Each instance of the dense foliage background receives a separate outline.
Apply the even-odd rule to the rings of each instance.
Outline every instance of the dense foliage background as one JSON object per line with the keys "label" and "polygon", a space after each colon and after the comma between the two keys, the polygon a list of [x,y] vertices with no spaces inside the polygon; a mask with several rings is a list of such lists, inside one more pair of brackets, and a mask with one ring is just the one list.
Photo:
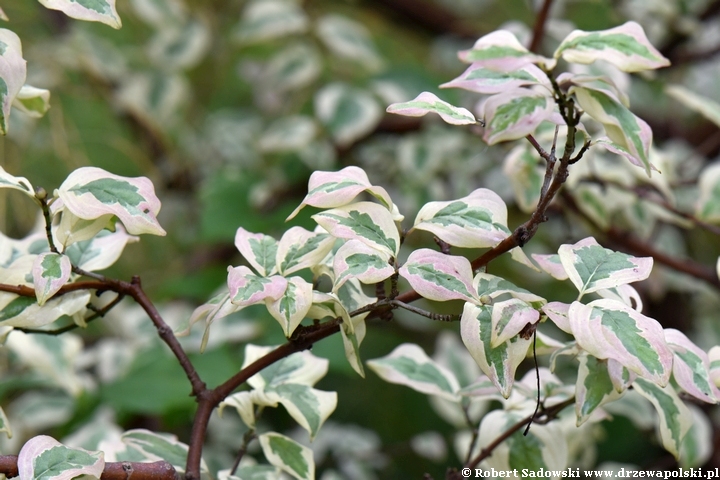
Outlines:
{"label": "dense foliage background", "polygon": [[[411,219],[424,202],[462,197],[477,187],[491,187],[513,206],[509,226],[523,220],[533,203],[516,194],[506,156],[514,144],[488,147],[474,129],[452,127],[434,119],[391,118],[383,112],[390,103],[408,100],[460,74],[464,69],[455,52],[471,47],[477,38],[502,26],[530,39],[540,3],[521,0],[232,1],[130,0],[117,2],[123,29],[76,21],[29,1],[3,4],[28,61],[28,83],[52,91],[51,110],[39,120],[14,111],[9,135],[0,139],[0,165],[52,191],[75,168],[92,164],[121,175],[151,177],[163,206],[159,219],[169,236],[131,245],[110,274],[125,279],[136,273],[176,328],[226,280],[226,266],[243,262],[232,242],[237,227],[281,237],[286,216],[302,201],[311,172],[360,164],[375,184],[385,186],[406,217]],[[40,375],[30,362],[0,350],[0,361],[11,366],[0,380],[0,401],[14,425],[16,436],[1,443],[2,453],[14,453],[24,440],[43,431],[61,439],[99,415],[126,428],[141,427],[187,436],[195,405],[182,372],[139,309],[127,303],[82,332],[83,352],[53,374]],[[681,209],[697,200],[697,173],[720,153],[719,127],[670,98],[663,89],[675,83],[720,102],[720,1],[557,0],[553,4],[541,49],[548,54],[571,29],[600,30],[631,20],[641,23],[652,42],[673,64],[651,75],[617,78],[628,87],[633,111],[652,126],[658,156]],[[338,408],[316,442],[332,452],[318,465],[339,468],[347,478],[419,478],[426,472],[440,477],[455,460],[452,423],[441,419],[442,407],[429,408],[427,398],[401,386],[386,384],[371,372],[361,381],[344,360],[340,342],[327,340],[313,347],[313,354],[330,359],[330,373],[317,387],[339,392]],[[542,252],[588,231],[618,250],[632,250],[630,237],[675,257],[713,266],[720,252],[717,236],[706,230],[677,228],[671,215],[639,204],[634,220],[613,209],[604,185],[589,180],[578,201],[582,212],[573,211],[567,198],[561,200],[527,250]],[[687,333],[704,349],[720,344],[717,289],[698,287],[700,281],[656,261],[654,276],[639,286],[647,315]],[[249,307],[213,331],[206,352],[197,353],[202,329],[185,339],[196,364],[212,386],[241,368],[243,343],[278,344],[283,336],[264,310]],[[619,415],[591,431],[600,438],[595,464],[610,460],[657,468],[672,467],[674,461],[645,430]],[[441,330],[457,328],[398,311],[393,322],[371,321],[363,348],[365,359],[385,355],[401,342],[416,342],[432,353]],[[221,421],[212,421],[206,460],[213,466],[230,464],[242,439],[243,427],[234,412],[227,412]],[[34,205],[24,197],[0,190],[0,229],[20,238],[36,224]],[[575,291],[502,259],[492,264],[492,272],[534,287],[532,291],[572,302]],[[293,426],[288,414],[277,408],[262,417],[279,431]],[[442,98],[471,108],[478,99],[468,92],[443,90]],[[312,229],[311,209],[305,209],[293,223]],[[708,407],[713,439],[719,439],[717,411]],[[94,355],[104,357],[101,370],[83,371]],[[637,193],[649,192],[652,181],[630,187]],[[705,465],[720,466],[720,457],[712,453]],[[532,171],[532,163],[516,167]],[[457,304],[441,305],[452,312]]]}

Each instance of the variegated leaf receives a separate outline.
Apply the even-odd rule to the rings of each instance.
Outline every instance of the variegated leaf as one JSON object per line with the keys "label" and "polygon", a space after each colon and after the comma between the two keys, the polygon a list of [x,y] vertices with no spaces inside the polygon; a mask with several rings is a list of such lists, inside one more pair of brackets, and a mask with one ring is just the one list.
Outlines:
{"label": "variegated leaf", "polygon": [[334,257],[333,268],[335,276],[335,280],[333,290],[336,291],[350,278],[356,278],[361,282],[367,284],[372,284],[380,282],[388,278],[395,273],[394,267],[389,262],[390,256],[385,252],[374,249],[357,240],[350,240],[339,248]]}
{"label": "variegated leaf", "polygon": [[[435,351],[433,358],[439,365],[444,366],[453,374],[458,381],[459,387],[464,388],[476,383],[481,374],[479,368],[476,363],[462,343],[457,333],[445,330],[437,336]],[[489,380],[485,378],[485,382],[492,388],[492,392],[497,396],[497,393]]]}
{"label": "variegated leaf", "polygon": [[629,98],[625,92],[619,88],[613,80],[608,75],[598,76],[566,72],[558,76],[556,80],[562,89],[567,90],[574,86],[578,86],[602,92],[629,108]]}
{"label": "variegated leaf", "polygon": [[617,361],[613,359],[607,359],[607,368],[610,379],[616,391],[620,393],[624,392],[634,381],[637,377],[636,373],[630,371]]}
{"label": "variegated leaf", "polygon": [[318,78],[322,71],[322,58],[317,48],[313,45],[300,42],[293,43],[270,58],[264,69],[264,76],[267,87],[273,91],[282,92],[290,91],[302,88],[311,84]]}
{"label": "variegated leaf", "polygon": [[118,225],[115,232],[111,232],[106,230],[102,231],[91,239],[77,242],[72,244],[64,252],[70,259],[72,264],[86,271],[96,271],[106,269],[115,263],[119,258],[127,244],[137,242],[140,238],[127,234],[122,226]]}
{"label": "variegated leaf", "polygon": [[335,143],[341,146],[346,146],[365,136],[375,129],[382,117],[382,111],[376,99],[367,91],[345,83],[335,82],[325,86],[316,93],[314,100],[315,113],[317,117],[329,132]]}
{"label": "variegated leaf", "polygon": [[[16,177],[8,173],[0,166],[0,188],[9,188],[18,190],[34,198],[35,194],[34,188],[26,178],[22,177]],[[2,93],[0,90],[0,98],[1,98]],[[0,63],[0,73],[2,67]],[[1,91],[1,83],[0,85],[0,89]]]}
{"label": "variegated leaf", "polygon": [[397,255],[400,245],[400,239],[398,229],[393,220],[391,213],[385,208],[375,203],[367,202],[360,202],[342,207],[325,211],[311,216],[319,225],[335,237],[346,239],[356,239],[371,247],[382,251],[392,256]]}
{"label": "variegated leaf", "polygon": [[90,292],[84,291],[74,291],[49,300],[41,308],[34,297],[27,297],[6,293],[0,294],[0,327],[5,326],[29,328],[38,328],[53,322],[63,315],[72,315],[84,309],[90,299]]}
{"label": "variegated leaf", "polygon": [[683,439],[680,450],[680,454],[678,463],[683,469],[696,468],[706,464],[712,457],[714,453],[713,436],[713,425],[705,412],[696,406],[692,405],[688,405],[693,417],[692,425],[690,429]]}
{"label": "variegated leaf", "polygon": [[399,270],[399,274],[409,282],[413,289],[426,299],[437,301],[445,301],[457,299],[478,303],[479,299],[472,285],[472,268],[470,262],[464,257],[447,255],[437,251],[428,249],[419,249],[412,252],[405,263]]}
{"label": "variegated leaf", "polygon": [[542,307],[543,312],[558,328],[567,333],[571,333],[570,323],[568,317],[568,312],[571,305],[560,302],[550,302]]}
{"label": "variegated leaf", "polygon": [[24,444],[18,456],[17,464],[20,479],[25,480],[33,479],[66,480],[85,475],[99,479],[105,467],[104,452],[91,452],[78,448],[72,448],[65,446],[50,436],[40,435],[32,438]]}
{"label": "variegated leaf", "polygon": [[553,69],[555,61],[532,53],[520,43],[513,33],[506,30],[497,30],[478,39],[472,49],[459,52],[459,58],[466,63],[471,63],[496,70],[508,72],[517,70],[528,64],[532,63],[544,65],[548,69]]}
{"label": "variegated leaf", "polygon": [[277,247],[277,268],[280,273],[285,276],[303,269],[312,267],[321,262],[333,247],[335,242],[335,238],[325,233],[319,233],[311,232],[301,227],[292,227],[283,235]]}
{"label": "variegated leaf", "polygon": [[337,393],[318,390],[305,385],[290,383],[285,383],[278,386],[266,389],[252,396],[254,403],[264,406],[275,406],[279,403],[283,405],[293,419],[303,428],[308,431],[311,440],[315,438],[320,428],[337,406]]}
{"label": "variegated leaf", "polygon": [[624,284],[613,288],[596,290],[598,291],[595,292],[603,298],[606,298],[620,301],[642,313],[643,305],[640,295],[634,287]]}
{"label": "variegated leaf", "polygon": [[529,324],[534,325],[539,321],[539,312],[523,301],[516,298],[498,302],[493,302],[491,315],[492,321],[491,348],[496,348],[517,335]]}
{"label": "variegated leaf", "polygon": [[115,7],[115,0],[39,0],[41,4],[50,9],[61,11],[71,18],[88,21],[94,21],[103,23],[117,29],[121,28],[122,24]]}
{"label": "variegated leaf", "polygon": [[457,393],[460,387],[457,380],[451,372],[434,361],[417,345],[408,343],[397,346],[388,356],[368,361],[367,365],[384,380],[388,382],[407,386],[419,392],[431,395],[436,395],[451,401],[458,401]]}
{"label": "variegated leaf", "polygon": [[699,95],[691,90],[679,85],[672,85],[665,88],[666,93],[683,104],[687,107],[703,115],[717,125],[720,126],[720,103],[704,96]]}
{"label": "variegated leaf", "polygon": [[447,123],[455,125],[466,125],[478,123],[473,114],[468,110],[464,108],[454,106],[440,99],[435,95],[429,92],[422,92],[414,99],[407,102],[395,103],[387,107],[386,112],[407,116],[419,117],[431,112],[436,113]]}
{"label": "variegated leaf", "polygon": [[53,296],[69,280],[72,267],[69,256],[51,252],[46,252],[37,256],[33,265],[32,273],[38,305],[43,306],[47,300]]}
{"label": "variegated leaf", "polygon": [[259,141],[259,147],[262,152],[277,152],[298,151],[308,146],[315,136],[317,132],[317,127],[312,117],[296,115],[279,119],[268,126]]}
{"label": "variegated leaf", "polygon": [[488,189],[481,188],[474,191],[469,195],[457,200],[441,202],[430,202],[423,206],[417,214],[413,228],[428,231],[432,233],[450,245],[466,248],[481,248],[492,247],[508,236],[510,232],[507,226],[507,207],[501,198],[494,192]]}
{"label": "variegated leaf", "polygon": [[696,345],[683,333],[674,329],[665,329],[665,338],[674,355],[673,368],[673,378],[680,388],[690,395],[702,401],[713,404],[717,403],[720,399],[720,392],[711,380],[710,371],[710,361],[708,355]]}
{"label": "variegated leaf", "polygon": [[603,31],[589,32],[578,30],[573,31],[563,40],[554,53],[554,58],[562,58],[569,62],[574,63],[588,64],[598,60],[609,62],[625,72],[635,72],[669,66],[670,62],[649,42],[642,28],[638,23],[630,21],[620,26]]}
{"label": "variegated leaf", "polygon": [[363,24],[342,15],[332,14],[324,16],[317,20],[316,30],[319,37],[333,54],[341,58],[359,63],[372,71],[376,70],[382,66],[382,60],[373,44],[370,33]]}
{"label": "variegated leaf", "polygon": [[500,71],[485,67],[480,64],[472,64],[461,76],[447,83],[440,85],[440,88],[459,88],[484,94],[496,94],[507,90],[525,86],[539,84],[550,85],[547,76],[537,66],[530,64],[526,65],[519,69],[507,71]]}
{"label": "variegated leaf", "polygon": [[592,355],[600,359],[614,359],[631,371],[661,386],[667,385],[672,370],[673,354],[666,342],[662,328],[658,322],[615,300],[601,299],[585,305],[575,301],[571,306],[568,313],[571,330],[579,346]]}
{"label": "variegated leaf", "polygon": [[268,311],[280,324],[286,337],[289,338],[308,312],[312,304],[313,295],[312,284],[297,276],[294,276],[287,279],[287,287],[283,295],[279,299],[266,298],[266,304]]}
{"label": "variegated leaf", "polygon": [[659,431],[664,448],[678,458],[681,442],[691,427],[693,419],[692,414],[688,408],[677,395],[672,386],[661,387],[642,378],[637,378],[633,384],[634,390],[649,400],[655,408],[659,416]]}
{"label": "variegated leaf", "polygon": [[567,280],[568,276],[558,254],[531,254],[532,258],[537,262],[541,269],[548,273],[554,278],[558,280]]}
{"label": "variegated leaf", "polygon": [[12,106],[17,109],[34,118],[40,118],[47,112],[50,107],[50,90],[33,87],[29,85],[23,85],[15,98]]}
{"label": "variegated leaf", "polygon": [[579,357],[580,364],[576,384],[576,396],[575,408],[577,420],[576,424],[578,427],[587,421],[595,410],[604,404],[618,399],[621,395],[614,387],[608,371],[608,362],[586,354],[581,354]]}
{"label": "variegated leaf", "polygon": [[236,247],[252,267],[262,276],[270,276],[277,272],[276,257],[277,259],[278,242],[273,237],[259,233],[255,234],[251,233],[241,227],[237,229],[234,242]]}
{"label": "variegated leaf", "polygon": [[297,33],[305,32],[309,26],[309,19],[301,7],[294,3],[281,0],[256,0],[247,4],[243,11],[241,21],[236,33],[237,40],[244,44],[256,43]]}
{"label": "variegated leaf", "polygon": [[269,277],[262,277],[255,275],[248,267],[242,266],[237,267],[228,267],[228,271],[227,284],[229,289],[231,302],[239,306],[245,306],[260,303],[267,299],[274,301],[282,298],[286,291],[289,282],[283,277],[276,275]]}
{"label": "variegated leaf", "polygon": [[[296,384],[313,386],[327,374],[329,361],[326,359],[318,357],[307,351],[295,353],[276,362],[260,371],[248,380],[248,384],[254,389],[263,390],[285,384]],[[258,346],[248,343],[245,348],[245,356],[242,368],[249,366],[278,347],[266,346]]]}
{"label": "variegated leaf", "polygon": [[315,467],[312,450],[296,442],[290,438],[274,432],[270,432],[257,436],[266,458],[271,464],[287,473],[293,477],[302,480],[315,480]]}
{"label": "variegated leaf", "polygon": [[461,334],[463,342],[480,368],[496,386],[504,398],[508,398],[511,392],[516,369],[526,356],[531,341],[531,337],[524,339],[518,336],[494,348],[491,346],[492,328],[492,317],[491,308],[486,306],[478,306],[471,303],[465,303],[461,319]]}
{"label": "variegated leaf", "polygon": [[[594,141],[593,144],[603,147],[609,152],[625,158],[632,164],[641,168],[646,168],[640,157],[630,151],[625,147],[614,142],[607,137],[603,137]],[[653,163],[648,162],[650,170],[659,171]]]}
{"label": "variegated leaf", "polygon": [[166,22],[154,35],[147,47],[149,61],[161,68],[174,71],[191,69],[199,64],[207,54],[211,45],[211,32],[209,27],[205,22],[194,19],[188,19],[180,24],[173,24]]}
{"label": "variegated leaf", "polygon": [[[714,163],[707,167],[702,171],[698,180],[699,194],[697,202],[695,205],[695,213],[699,218],[708,222],[716,223],[720,222],[720,163]],[[717,263],[720,265],[720,258]]]}
{"label": "variegated leaf", "polygon": [[619,151],[626,150],[632,157],[639,160],[649,177],[652,167],[649,157],[649,151],[652,140],[652,131],[647,123],[635,115],[626,107],[616,99],[602,91],[579,87],[570,88],[570,93],[574,94],[580,107],[590,116],[602,124],[608,137],[622,149],[615,148]]}
{"label": "variegated leaf", "polygon": [[518,207],[525,213],[529,213],[533,212],[537,205],[539,200],[543,181],[544,169],[538,161],[537,154],[525,145],[519,145],[513,148],[505,158],[503,170],[512,185],[513,190]]}
{"label": "variegated leaf", "polygon": [[113,214],[107,214],[91,220],[86,220],[75,215],[72,212],[65,208],[61,199],[57,199],[51,206],[51,211],[54,217],[60,216],[60,222],[53,226],[53,234],[56,245],[63,246],[66,250],[76,242],[86,241],[91,239],[105,228],[112,229],[113,225]]}
{"label": "variegated leaf", "polygon": [[66,208],[78,217],[88,220],[92,220],[108,214],[116,215],[130,234],[147,234],[166,235],[156,218],[161,206],[160,200],[156,196],[152,182],[146,177],[129,178],[112,174],[96,167],[81,167],[70,174],[58,189],[58,193]]}
{"label": "variegated leaf", "polygon": [[27,70],[25,61],[22,56],[22,48],[20,38],[13,32],[6,29],[0,29],[0,71],[0,131],[4,136],[8,131],[11,106],[21,89],[25,83]]}
{"label": "variegated leaf", "polygon": [[292,219],[305,205],[309,205],[320,208],[331,208],[344,206],[352,202],[356,196],[363,192],[367,192],[376,198],[389,209],[394,205],[385,189],[371,184],[364,170],[355,166],[350,166],[336,172],[315,171],[310,177],[308,188],[308,193],[300,204],[286,220]]}
{"label": "variegated leaf", "polygon": [[[366,326],[364,320],[368,313],[352,316],[349,326],[344,321],[341,327],[341,333],[345,355],[352,367],[360,376],[364,378],[364,370],[361,362],[359,349],[366,333]],[[368,296],[364,293],[359,281],[354,278],[349,278],[341,287],[337,288],[336,293],[338,299],[343,307],[347,312],[351,312],[376,301],[376,299]]]}
{"label": "variegated leaf", "polygon": [[254,429],[256,420],[255,411],[255,406],[253,402],[252,395],[253,391],[241,391],[229,396],[218,405],[218,415],[222,416],[223,412],[226,407],[231,407],[235,408],[242,420],[249,428]]}
{"label": "variegated leaf", "polygon": [[552,114],[555,104],[549,92],[540,92],[526,88],[517,88],[506,90],[487,99],[483,105],[485,127],[483,138],[490,146],[500,142],[522,138],[534,132],[537,127]]}
{"label": "variegated leaf", "polygon": [[536,308],[541,306],[547,303],[545,299],[535,294],[517,286],[511,282],[501,277],[486,273],[480,272],[473,279],[473,286],[479,297],[489,296],[492,300],[502,295],[508,294],[513,297],[529,304]]}
{"label": "variegated leaf", "polygon": [[[186,464],[189,447],[187,445],[179,441],[176,436],[168,434],[163,434],[143,429],[133,429],[123,433],[120,440],[131,450],[140,453],[142,457],[135,460],[155,461],[163,460],[169,463],[179,472],[184,472]],[[207,466],[203,460],[201,463],[201,472],[207,474]]]}
{"label": "variegated leaf", "polygon": [[559,248],[558,253],[562,264],[570,279],[579,291],[581,296],[602,289],[612,288],[620,285],[643,280],[649,276],[653,263],[652,257],[636,257],[604,248],[592,237],[588,237],[573,245],[565,244]]}

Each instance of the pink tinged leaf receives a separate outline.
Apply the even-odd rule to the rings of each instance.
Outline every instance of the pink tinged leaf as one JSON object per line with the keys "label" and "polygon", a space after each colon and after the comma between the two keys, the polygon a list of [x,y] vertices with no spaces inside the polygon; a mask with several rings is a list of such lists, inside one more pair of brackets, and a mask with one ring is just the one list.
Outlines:
{"label": "pink tinged leaf", "polygon": [[234,242],[237,249],[254,269],[262,276],[268,276],[277,272],[276,263],[278,243],[273,237],[259,233],[255,234],[251,233],[241,227],[237,229]]}
{"label": "pink tinged leaf", "polygon": [[596,293],[602,297],[619,301],[620,301],[641,313],[643,306],[642,299],[636,289],[630,285],[624,284],[626,285],[620,285],[614,288],[597,290]]}
{"label": "pink tinged leaf", "polygon": [[8,133],[11,105],[25,83],[27,70],[25,61],[22,56],[22,48],[20,38],[13,32],[6,29],[0,29],[0,44],[2,47],[0,55],[0,78],[6,86],[0,94],[0,132],[4,135]]}
{"label": "pink tinged leaf", "polygon": [[[639,157],[632,153],[626,148],[613,142],[607,137],[597,139],[593,143],[594,145],[598,145],[605,148],[609,152],[620,156],[628,160],[632,164],[641,168],[645,168],[643,161]],[[650,169],[654,171],[660,171],[654,164],[650,163],[649,164]]]}
{"label": "pink tinged leaf", "polygon": [[567,333],[571,333],[570,323],[568,317],[568,312],[571,305],[560,302],[550,302],[541,308],[543,312],[558,328]]}
{"label": "pink tinged leaf", "polygon": [[[8,173],[0,166],[0,188],[9,188],[18,190],[34,198],[35,196],[35,191],[33,187],[27,179],[23,177],[16,177]],[[2,65],[0,62],[0,75],[2,72]]]}
{"label": "pink tinged leaf", "polygon": [[575,301],[571,306],[568,313],[571,330],[579,346],[590,354],[601,359],[614,359],[631,371],[661,386],[667,385],[672,370],[673,354],[665,340],[662,328],[658,322],[614,300],[600,299],[585,305]]}
{"label": "pink tinged leaf", "polygon": [[522,138],[534,132],[537,127],[553,113],[554,102],[548,93],[535,91],[525,88],[515,88],[488,98],[483,107],[485,126],[483,138],[490,146],[500,142]]}
{"label": "pink tinged leaf", "polygon": [[40,478],[56,480],[68,480],[85,475],[99,479],[105,467],[104,452],[92,452],[78,448],[71,448],[66,446],[49,436],[42,435],[31,438],[24,444],[18,456],[18,471],[20,480],[30,480]]}
{"label": "pink tinged leaf", "polygon": [[165,235],[166,233],[159,224],[155,216],[160,212],[161,202],[156,196],[152,182],[147,177],[138,177],[132,178],[115,175],[96,167],[82,167],[71,173],[57,191],[66,208],[78,217],[88,220],[92,220],[110,214],[117,216],[130,234],[144,234]]}
{"label": "pink tinged leaf", "polygon": [[535,324],[539,319],[539,312],[523,301],[518,299],[509,299],[509,300],[493,303],[491,316],[492,320],[491,348],[495,348],[509,340],[518,334],[529,324]]}
{"label": "pink tinged leaf", "polygon": [[332,249],[336,239],[327,233],[315,233],[298,226],[290,228],[282,237],[277,247],[277,268],[280,273],[285,276],[303,269],[313,267],[320,263]]}
{"label": "pink tinged leaf", "polygon": [[386,112],[407,116],[419,117],[431,112],[437,113],[447,123],[455,125],[466,125],[478,123],[473,114],[468,110],[464,108],[454,106],[440,99],[435,95],[429,92],[422,92],[413,100],[406,102],[392,104],[386,108]]}
{"label": "pink tinged leaf", "polygon": [[602,92],[629,108],[629,98],[626,93],[619,88],[609,76],[595,76],[580,74],[566,72],[558,76],[556,80],[562,90],[569,90],[574,86],[578,86]]}
{"label": "pink tinged leaf", "polygon": [[484,94],[497,94],[509,89],[512,89],[529,85],[550,85],[547,75],[542,72],[537,66],[530,64],[526,65],[520,69],[508,71],[500,71],[482,66],[482,64],[474,63],[459,77],[447,83],[440,85],[440,88],[459,88]]}
{"label": "pink tinged leaf", "polygon": [[98,0],[91,3],[81,2],[73,0],[39,0],[42,5],[49,9],[62,11],[68,16],[79,20],[92,21],[103,23],[117,29],[121,28],[122,24],[115,7],[115,0]]}
{"label": "pink tinged leaf", "polygon": [[283,277],[275,275],[270,277],[261,277],[256,275],[247,266],[241,266],[237,267],[228,267],[228,277],[227,282],[232,303],[239,306],[247,306],[263,302],[267,299],[274,300],[280,299],[286,291],[287,284],[287,280]]}
{"label": "pink tinged leaf", "polygon": [[513,33],[505,30],[498,30],[484,36],[477,40],[472,49],[459,52],[458,56],[463,62],[476,64],[484,67],[507,72],[517,70],[531,63],[540,64],[551,70],[554,66],[556,61],[532,53],[520,43]]}
{"label": "pink tinged leaf", "polygon": [[399,270],[400,275],[407,280],[415,291],[425,298],[436,301],[446,301],[456,299],[466,300],[475,303],[480,303],[472,283],[472,268],[469,261],[463,257],[447,255],[430,249],[420,249],[411,253],[404,265]]}
{"label": "pink tinged leaf", "polygon": [[507,208],[503,200],[494,192],[488,189],[481,188],[474,191],[469,195],[457,200],[441,202],[429,202],[421,208],[416,217],[413,228],[428,231],[432,233],[450,245],[465,248],[485,248],[495,246],[510,234],[507,224]]}
{"label": "pink tinged leaf", "polygon": [[34,262],[32,270],[33,281],[38,304],[41,306],[59,290],[69,279],[72,267],[69,257],[58,253],[46,252],[37,256]]}
{"label": "pink tinged leaf", "polygon": [[283,295],[279,299],[266,298],[266,305],[269,312],[280,324],[286,337],[289,338],[297,327],[305,317],[312,306],[313,294],[312,284],[297,276],[292,276],[287,281],[287,287]]}
{"label": "pink tinged leaf", "polygon": [[702,401],[713,404],[717,403],[720,399],[720,392],[712,381],[710,371],[710,360],[707,354],[680,331],[673,329],[665,329],[665,338],[674,354],[673,369],[673,376],[680,388],[690,395]]}
{"label": "pink tinged leaf", "polygon": [[531,256],[538,264],[542,270],[551,275],[555,279],[563,281],[568,279],[568,276],[563,266],[559,256],[556,254],[531,254]]}
{"label": "pink tinged leaf", "polygon": [[510,396],[516,370],[519,365],[525,358],[532,338],[524,339],[518,336],[494,348],[491,345],[492,326],[491,309],[485,306],[479,306],[466,302],[464,308],[461,319],[461,335],[463,342],[473,358],[480,368],[496,386],[505,399]]}
{"label": "pink tinged leaf", "polygon": [[332,208],[344,206],[352,202],[356,196],[365,191],[377,198],[386,208],[391,209],[393,205],[388,193],[384,188],[372,185],[363,169],[355,166],[350,166],[336,172],[317,171],[311,174],[308,186],[308,193],[300,204],[286,220],[294,218],[301,209],[306,205],[322,208]]}
{"label": "pink tinged leaf", "polygon": [[716,387],[720,387],[720,346],[713,346],[708,352],[708,357],[710,362],[709,367],[710,375]]}
{"label": "pink tinged leaf", "polygon": [[654,260],[650,257],[635,257],[601,247],[593,237],[588,237],[573,245],[565,244],[560,247],[558,253],[562,264],[570,279],[582,295],[602,289],[612,288],[621,285],[646,279],[651,271]]}
{"label": "pink tinged leaf", "polygon": [[398,229],[389,211],[376,203],[368,202],[360,202],[319,213],[312,217],[319,225],[335,237],[345,239],[356,239],[371,247],[385,252],[393,256],[397,255],[400,245],[400,239]]}
{"label": "pink tinged leaf", "polygon": [[[613,97],[602,91],[579,87],[570,88],[570,93],[574,94],[578,103],[587,114],[602,124],[605,129],[607,135],[613,142],[629,152],[628,158],[632,157],[639,159],[648,176],[652,168],[649,158],[649,151],[652,140],[652,131],[648,124],[633,113]],[[620,149],[615,149],[620,153]]]}
{"label": "pink tinged leaf", "polygon": [[624,392],[632,383],[637,378],[637,374],[630,371],[617,361],[613,359],[608,359],[607,362],[610,379],[616,391],[620,393]]}
{"label": "pink tinged leaf", "polygon": [[391,257],[387,253],[372,248],[363,243],[358,240],[350,240],[339,248],[335,255],[333,263],[333,268],[335,275],[335,282],[332,290],[337,291],[349,278],[356,278],[361,282],[367,284],[374,284],[383,281],[392,275],[395,271],[392,265],[388,264]]}
{"label": "pink tinged leaf", "polygon": [[570,33],[557,48],[554,54],[554,58],[562,58],[571,63],[589,64],[597,60],[603,60],[614,65],[625,72],[636,72],[669,66],[670,62],[649,42],[641,26],[635,22],[630,21],[618,27],[602,31],[588,32],[577,30]]}

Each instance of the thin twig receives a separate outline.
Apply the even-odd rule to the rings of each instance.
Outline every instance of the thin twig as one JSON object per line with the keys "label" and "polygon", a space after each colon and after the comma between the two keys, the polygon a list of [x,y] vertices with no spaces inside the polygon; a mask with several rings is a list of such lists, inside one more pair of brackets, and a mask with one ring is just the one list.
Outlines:
{"label": "thin twig", "polygon": [[553,0],[545,0],[536,19],[533,30],[533,37],[529,49],[531,52],[538,53],[544,34],[544,30]]}
{"label": "thin twig", "polygon": [[404,309],[433,320],[437,321],[448,322],[455,321],[459,319],[458,315],[449,314],[445,315],[432,312],[410,305],[398,300],[392,300],[391,303],[393,305]]}
{"label": "thin twig", "polygon": [[538,412],[541,406],[541,386],[540,379],[539,368],[537,360],[536,350],[537,328],[533,332],[533,357],[536,375],[537,387],[537,396],[536,407],[530,420],[528,423],[523,435],[527,436],[534,419]]}

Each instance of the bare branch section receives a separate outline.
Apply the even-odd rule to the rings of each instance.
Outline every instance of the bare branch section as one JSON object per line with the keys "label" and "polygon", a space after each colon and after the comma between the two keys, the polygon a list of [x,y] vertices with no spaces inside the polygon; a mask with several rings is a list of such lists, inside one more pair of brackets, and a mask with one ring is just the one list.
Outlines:
{"label": "bare branch section", "polygon": [[538,53],[540,47],[544,36],[545,27],[549,13],[553,0],[545,0],[536,19],[533,30],[533,37],[529,49],[531,52]]}
{"label": "bare branch section", "polygon": [[[122,462],[109,462],[105,464],[104,470],[101,476],[101,480],[125,480],[132,477],[133,480],[176,480],[180,477],[172,465],[164,461],[150,463]],[[0,458],[0,472],[9,478],[18,476],[18,455],[2,455]]]}

